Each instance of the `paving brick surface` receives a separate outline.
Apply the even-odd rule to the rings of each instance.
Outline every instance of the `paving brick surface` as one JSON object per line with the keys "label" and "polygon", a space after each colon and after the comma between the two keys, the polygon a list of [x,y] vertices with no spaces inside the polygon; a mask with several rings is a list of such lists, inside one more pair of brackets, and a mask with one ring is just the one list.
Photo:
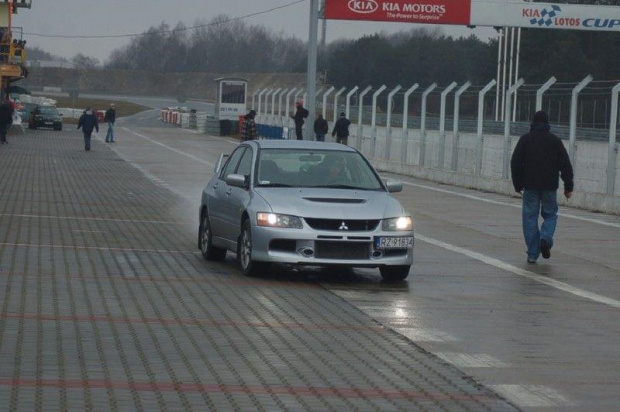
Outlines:
{"label": "paving brick surface", "polygon": [[231,262],[206,263],[197,251],[196,223],[187,220],[187,210],[197,210],[198,205],[188,205],[166,188],[154,183],[95,138],[92,151],[84,152],[80,136],[75,132],[29,131],[25,135],[9,137],[9,145],[0,146],[0,405],[9,410],[336,410],[514,410],[510,404],[403,337],[383,327],[339,297],[306,279],[245,279]]}

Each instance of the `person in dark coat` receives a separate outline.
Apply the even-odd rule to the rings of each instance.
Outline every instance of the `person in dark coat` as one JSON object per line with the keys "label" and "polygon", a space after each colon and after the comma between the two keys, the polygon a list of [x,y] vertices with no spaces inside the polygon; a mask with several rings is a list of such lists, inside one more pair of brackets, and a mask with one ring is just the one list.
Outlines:
{"label": "person in dark coat", "polygon": [[91,136],[94,129],[99,133],[99,128],[96,116],[93,112],[88,106],[79,119],[77,129],[82,129],[84,137],[85,147],[85,151],[90,151],[91,144]]}
{"label": "person in dark coat", "polygon": [[336,142],[342,144],[347,145],[348,141],[349,133],[350,120],[346,118],[345,112],[342,112],[339,117],[334,126],[332,133],[332,137],[336,136]]}
{"label": "person in dark coat", "polygon": [[296,110],[295,114],[291,117],[294,119],[295,123],[296,136],[297,140],[303,140],[303,134],[302,130],[305,120],[309,114],[308,110],[303,107],[303,102],[299,101],[296,104]]}
{"label": "person in dark coat", "polygon": [[317,142],[318,141],[324,142],[326,134],[329,133],[329,128],[328,123],[323,117],[320,113],[314,123],[314,131],[316,138]]}
{"label": "person in dark coat", "polygon": [[[523,201],[522,219],[524,236],[527,247],[527,263],[535,263],[540,253],[547,260],[550,256],[550,251],[554,244],[553,237],[556,227],[558,215],[557,192],[560,176],[564,183],[564,195],[568,199],[572,196],[574,184],[573,179],[573,169],[567,152],[561,140],[550,132],[549,118],[546,112],[538,111],[534,115],[529,132],[521,137],[512,155],[511,164],[512,181],[516,192],[522,193]],[[538,224],[539,214],[543,217],[543,222],[540,228]]]}
{"label": "person in dark coat", "polygon": [[108,122],[108,130],[106,136],[105,142],[115,142],[114,133],[115,120],[116,118],[115,104],[111,102],[109,109],[105,113],[104,118],[104,122]]}
{"label": "person in dark coat", "polygon": [[8,130],[12,124],[13,120],[13,114],[14,110],[11,104],[8,100],[5,100],[0,103],[0,144],[6,144],[8,143],[6,139],[7,134]]}
{"label": "person in dark coat", "polygon": [[243,141],[252,140],[256,140],[258,136],[256,122],[255,124],[256,110],[251,110],[245,117],[245,119],[241,129],[241,140]]}

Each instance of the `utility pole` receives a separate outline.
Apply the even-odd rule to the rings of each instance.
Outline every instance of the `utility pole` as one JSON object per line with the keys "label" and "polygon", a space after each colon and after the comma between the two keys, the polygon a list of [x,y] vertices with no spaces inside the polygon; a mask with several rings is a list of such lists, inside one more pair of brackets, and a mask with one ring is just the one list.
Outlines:
{"label": "utility pole", "polygon": [[[314,122],[316,107],[316,79],[317,65],[318,31],[319,9],[319,0],[310,0],[310,13],[309,30],[308,53],[307,84],[307,102],[304,103],[309,113],[308,118],[308,124],[310,125]],[[306,126],[306,139],[308,139],[311,134],[311,126]]]}

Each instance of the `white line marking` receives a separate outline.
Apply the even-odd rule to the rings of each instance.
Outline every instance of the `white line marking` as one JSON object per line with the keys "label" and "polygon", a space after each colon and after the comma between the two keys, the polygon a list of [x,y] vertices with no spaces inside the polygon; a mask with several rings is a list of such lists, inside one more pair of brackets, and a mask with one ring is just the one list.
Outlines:
{"label": "white line marking", "polygon": [[136,223],[163,224],[186,225],[188,224],[183,222],[167,221],[139,220],[124,219],[102,218],[73,217],[63,216],[36,215],[22,214],[10,214],[2,213],[0,217],[17,217],[22,218],[45,219],[74,220],[95,221],[117,222],[126,223]]}
{"label": "white line marking", "polygon": [[[434,191],[442,193],[449,194],[466,198],[487,203],[521,209],[522,205],[503,202],[490,199],[486,199],[478,196],[453,191],[420,184],[403,181],[403,184],[410,186]],[[620,224],[617,223],[607,222],[601,220],[583,217],[565,213],[560,213],[557,215],[564,217],[610,227],[620,228]]]}
{"label": "white line marking", "polygon": [[613,299],[584,290],[559,281],[524,270],[494,258],[466,249],[434,239],[416,233],[416,238],[421,241],[443,248],[450,251],[464,255],[491,266],[543,284],[586,299],[620,309],[620,301]]}
{"label": "white line marking", "polygon": [[549,387],[538,385],[519,385],[504,384],[500,385],[487,385],[493,390],[518,406],[535,408],[538,407],[553,407],[570,406],[571,402],[563,395],[559,392]]}
{"label": "white line marking", "polygon": [[150,137],[143,135],[133,131],[129,128],[123,127],[123,129],[154,144],[155,144],[170,150],[176,153],[187,157],[195,161],[214,167],[215,164],[206,160],[202,159],[198,157],[184,152],[180,150],[167,145],[162,143],[155,140]]}
{"label": "white line marking", "polygon": [[449,363],[459,368],[476,368],[499,367],[507,367],[507,364],[489,355],[483,354],[475,354],[475,355],[460,353],[445,352],[441,353],[436,353],[437,356]]}
{"label": "white line marking", "polygon": [[67,249],[90,250],[113,251],[147,252],[164,253],[169,253],[192,254],[198,255],[200,252],[191,251],[183,250],[164,250],[150,249],[128,248],[97,247],[76,246],[64,245],[36,244],[3,243],[0,243],[0,247],[20,247],[43,248],[56,248]]}
{"label": "white line marking", "polygon": [[439,330],[430,329],[422,328],[392,328],[397,332],[415,342],[435,342],[458,341],[455,337],[444,332]]}

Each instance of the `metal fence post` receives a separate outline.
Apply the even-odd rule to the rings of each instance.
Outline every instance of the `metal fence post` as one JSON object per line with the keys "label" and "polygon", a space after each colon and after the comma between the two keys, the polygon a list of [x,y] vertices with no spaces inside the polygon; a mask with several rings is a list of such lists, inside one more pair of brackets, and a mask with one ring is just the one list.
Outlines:
{"label": "metal fence post", "polygon": [[259,117],[261,114],[262,102],[262,98],[263,94],[268,90],[266,89],[262,89],[258,95],[258,102],[257,113]]}
{"label": "metal fence post", "polygon": [[620,90],[620,82],[612,89],[611,106],[611,111],[609,135],[608,160],[607,173],[607,194],[611,196],[614,195],[616,179],[616,161],[618,149],[618,145],[616,141],[618,114],[618,101]]}
{"label": "metal fence post", "polygon": [[339,98],[346,89],[346,87],[342,87],[341,89],[337,91],[334,97],[334,104],[333,108],[334,118],[334,124],[337,120],[339,111],[337,106]]}
{"label": "metal fence post", "polygon": [[430,93],[437,87],[437,83],[434,83],[426,89],[422,94],[421,111],[421,119],[420,142],[420,150],[419,165],[424,167],[425,163],[425,157],[426,135],[427,98]]}
{"label": "metal fence post", "polygon": [[403,108],[402,134],[401,149],[401,163],[406,164],[407,162],[408,140],[409,133],[408,124],[409,96],[420,86],[416,83],[406,91],[404,95]]}
{"label": "metal fence post", "polygon": [[271,111],[272,121],[274,124],[275,126],[275,102],[276,98],[282,90],[282,88],[277,88],[272,95],[272,102]]}
{"label": "metal fence post", "polygon": [[453,82],[443,90],[441,94],[440,107],[439,139],[438,152],[438,160],[437,167],[443,169],[445,164],[445,142],[446,138],[445,125],[446,98],[449,93],[457,86],[457,82]]}
{"label": "metal fence post", "polygon": [[289,89],[287,88],[283,90],[279,97],[278,106],[278,115],[281,119],[282,117],[282,109],[283,97],[288,94]]}
{"label": "metal fence post", "polygon": [[[286,95],[285,104],[285,112],[284,117],[288,119],[290,119],[290,98],[297,90],[296,86],[295,88],[291,89]],[[291,123],[287,121],[287,124]]]}
{"label": "metal fence post", "polygon": [[363,135],[362,137],[363,131],[363,100],[365,96],[372,88],[372,86],[369,86],[361,92],[359,96],[359,101],[358,124],[358,137],[356,143],[356,149],[361,152],[362,145]]}
{"label": "metal fence post", "polygon": [[510,174],[511,139],[510,130],[512,103],[512,94],[515,93],[518,88],[524,84],[524,79],[520,78],[513,86],[508,89],[505,96],[504,117],[504,137],[503,160],[503,174],[502,172],[503,179],[508,179]]}
{"label": "metal fence post", "polygon": [[570,139],[569,146],[569,155],[571,163],[575,169],[576,141],[577,117],[578,95],[594,78],[590,75],[589,75],[581,81],[572,91],[570,114],[570,129],[569,135]]}
{"label": "metal fence post", "polygon": [[252,96],[252,104],[251,109],[256,109],[256,98],[258,95],[258,91],[259,93],[258,89]]}
{"label": "metal fence post", "polygon": [[326,119],[327,107],[327,97],[336,89],[333,86],[327,90],[323,96],[323,100],[322,105],[323,103],[322,112],[323,118]]}
{"label": "metal fence post", "polygon": [[455,94],[454,112],[453,127],[453,136],[452,159],[452,170],[456,171],[458,167],[458,156],[460,139],[459,132],[459,122],[460,100],[461,95],[471,86],[471,82],[467,81],[464,85],[461,86]]}
{"label": "metal fence post", "polygon": [[484,107],[484,98],[487,92],[496,85],[496,80],[492,80],[479,92],[478,103],[478,112],[477,133],[476,156],[475,172],[476,176],[481,176],[482,165],[483,145],[484,140],[483,133]]}
{"label": "metal fence post", "polygon": [[554,76],[553,76],[539,88],[536,93],[536,106],[535,111],[539,111],[542,110],[542,99],[544,92],[548,90],[557,80]]}
{"label": "metal fence post", "polygon": [[[356,86],[348,92],[346,96],[345,115],[347,119],[349,119],[350,113],[350,100],[353,94],[354,94],[360,89],[358,88],[360,87]],[[334,123],[336,121],[335,119]]]}
{"label": "metal fence post", "polygon": [[384,159],[389,160],[390,156],[391,146],[392,133],[391,128],[392,109],[393,105],[392,101],[394,96],[402,87],[401,85],[397,85],[389,94],[388,97],[387,108],[386,131],[386,139]]}
{"label": "metal fence post", "polygon": [[376,144],[377,131],[376,124],[377,100],[378,96],[385,90],[388,89],[386,85],[382,85],[373,95],[372,104],[372,109],[371,132],[371,157],[375,158]]}

